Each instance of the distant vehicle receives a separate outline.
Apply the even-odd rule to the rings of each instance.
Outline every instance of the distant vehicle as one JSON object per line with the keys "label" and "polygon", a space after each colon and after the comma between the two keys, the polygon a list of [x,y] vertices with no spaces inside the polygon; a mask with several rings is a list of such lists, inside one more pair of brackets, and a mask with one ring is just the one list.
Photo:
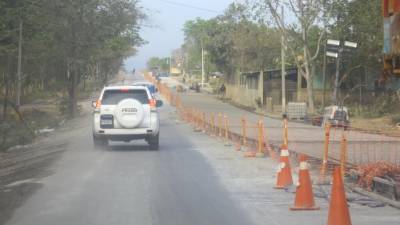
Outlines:
{"label": "distant vehicle", "polygon": [[158,76],[159,72],[159,68],[158,67],[154,67],[150,69],[151,75],[152,76],[155,78]]}
{"label": "distant vehicle", "polygon": [[145,81],[139,81],[141,82],[136,82],[132,85],[135,86],[143,86],[147,87],[152,95],[154,96],[155,92],[156,94],[157,92],[158,91],[156,87],[153,83]]}
{"label": "distant vehicle", "polygon": [[312,125],[315,126],[322,126],[322,124],[323,116],[315,116],[317,117],[313,117],[311,120]]}
{"label": "distant vehicle", "polygon": [[200,86],[198,82],[193,82],[189,88],[191,89],[189,90],[193,90],[197,92],[200,92]]}
{"label": "distant vehicle", "polygon": [[151,149],[159,149],[159,116],[156,108],[162,106],[162,101],[153,98],[148,88],[143,86],[110,86],[103,89],[98,100],[91,103],[94,107],[93,126],[93,141],[95,146],[98,147],[107,146],[108,140],[119,141],[123,141],[128,142],[132,140],[145,139],[149,144]]}
{"label": "distant vehicle", "polygon": [[350,126],[349,115],[347,107],[342,106],[332,105],[333,106],[329,106],[324,109],[324,115],[322,116],[321,125],[325,127],[326,123],[330,123],[332,127],[342,127],[347,128]]}
{"label": "distant vehicle", "polygon": [[158,76],[161,77],[169,77],[169,73],[167,72],[160,72]]}
{"label": "distant vehicle", "polygon": [[224,76],[222,73],[217,71],[218,72],[214,72],[210,74],[212,76],[210,77],[217,78],[223,78]]}

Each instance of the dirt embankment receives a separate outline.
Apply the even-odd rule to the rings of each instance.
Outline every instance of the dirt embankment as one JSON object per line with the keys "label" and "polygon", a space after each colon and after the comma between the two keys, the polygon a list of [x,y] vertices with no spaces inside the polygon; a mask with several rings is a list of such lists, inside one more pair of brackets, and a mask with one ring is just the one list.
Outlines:
{"label": "dirt embankment", "polygon": [[46,139],[51,138],[52,137],[47,137],[36,143],[23,146],[19,146],[11,148],[8,151],[0,153],[0,224],[2,224],[9,219],[15,209],[19,207],[24,201],[28,197],[36,190],[41,187],[41,184],[35,181],[39,178],[51,174],[51,171],[47,169],[51,163],[56,159],[65,148],[66,143],[51,143],[44,145]]}
{"label": "dirt embankment", "polygon": [[[80,126],[83,122],[82,120],[86,119],[90,109],[89,101],[85,100],[84,106],[81,114],[78,118],[70,120],[60,126],[60,119],[52,118],[58,124],[54,130],[49,128],[44,132],[38,133],[36,138],[31,144],[19,145],[12,147],[0,152],[0,224],[4,224],[12,215],[13,211],[17,208],[30,196],[43,185],[38,180],[53,173],[50,166],[60,156],[62,152],[66,150],[70,140],[70,132]],[[38,118],[45,117],[47,114],[35,117],[38,122]]]}

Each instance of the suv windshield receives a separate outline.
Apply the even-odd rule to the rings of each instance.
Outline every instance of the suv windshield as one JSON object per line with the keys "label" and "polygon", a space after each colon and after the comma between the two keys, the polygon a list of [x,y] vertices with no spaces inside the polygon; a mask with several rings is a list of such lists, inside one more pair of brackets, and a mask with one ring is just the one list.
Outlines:
{"label": "suv windshield", "polygon": [[129,98],[135,99],[139,101],[140,103],[144,104],[148,104],[149,99],[148,98],[147,92],[144,90],[139,90],[131,89],[129,90],[106,90],[103,95],[102,102],[103,105],[114,105],[118,104],[121,100]]}

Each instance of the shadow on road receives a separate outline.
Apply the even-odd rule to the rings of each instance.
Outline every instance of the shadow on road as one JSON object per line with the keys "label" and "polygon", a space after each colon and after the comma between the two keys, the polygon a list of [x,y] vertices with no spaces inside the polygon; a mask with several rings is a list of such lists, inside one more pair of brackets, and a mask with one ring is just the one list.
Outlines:
{"label": "shadow on road", "polygon": [[[134,144],[136,143],[130,144],[132,143],[127,144],[121,143],[123,144],[113,144],[107,147],[108,152],[109,151],[116,152],[126,152],[145,151],[160,151],[158,150],[151,149],[149,145],[145,144]],[[160,146],[160,150],[162,147],[163,146]]]}

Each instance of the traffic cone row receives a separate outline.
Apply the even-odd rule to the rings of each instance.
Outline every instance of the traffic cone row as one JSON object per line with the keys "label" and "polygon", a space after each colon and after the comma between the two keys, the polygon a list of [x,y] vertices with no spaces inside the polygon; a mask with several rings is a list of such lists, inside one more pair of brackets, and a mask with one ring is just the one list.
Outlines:
{"label": "traffic cone row", "polygon": [[[345,194],[344,186],[342,178],[343,172],[343,165],[340,167],[336,167],[333,174],[331,194],[328,218],[327,225],[351,225],[351,220]],[[315,203],[312,186],[312,183],[309,171],[309,165],[307,161],[307,157],[304,155],[300,155],[299,160],[300,165],[299,166],[298,181],[296,184],[296,192],[294,204],[289,210],[316,210],[320,209]],[[293,184],[289,157],[287,129],[287,120],[284,119],[283,143],[281,147],[279,163],[277,170],[277,175],[276,184],[274,188],[279,189],[283,189]]]}
{"label": "traffic cone row", "polygon": [[[334,170],[333,176],[331,193],[328,220],[327,225],[352,225],[345,194],[344,186],[342,178],[341,168],[337,166]],[[301,155],[299,159],[300,162],[298,180],[296,184],[296,191],[294,205],[289,210],[316,210],[320,209],[315,203],[310,175],[309,172],[309,165],[307,162],[305,155]],[[289,156],[286,149],[282,148],[281,153],[280,162],[277,174],[277,182],[275,188],[282,189],[292,184],[292,178],[290,170],[290,165],[287,159]]]}

